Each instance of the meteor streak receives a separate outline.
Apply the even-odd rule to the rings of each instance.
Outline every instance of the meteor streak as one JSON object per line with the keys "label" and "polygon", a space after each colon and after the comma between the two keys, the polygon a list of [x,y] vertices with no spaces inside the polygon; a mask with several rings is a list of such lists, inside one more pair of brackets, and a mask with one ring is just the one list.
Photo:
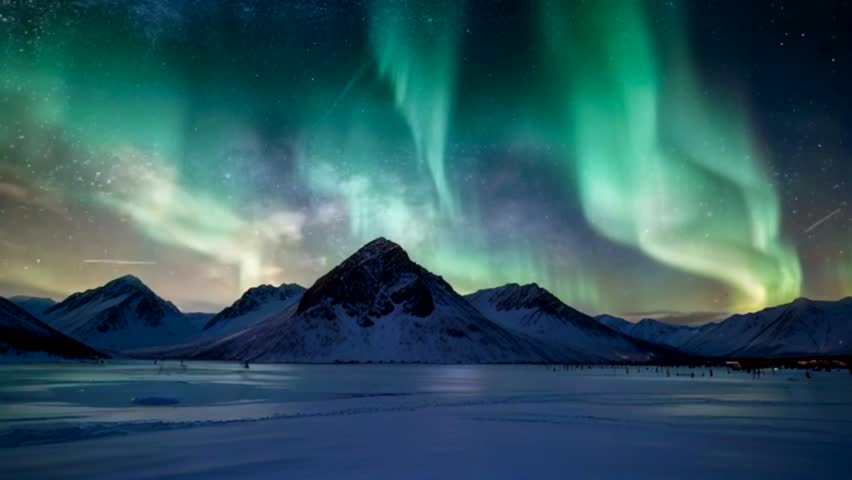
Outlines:
{"label": "meteor streak", "polygon": [[101,264],[124,265],[155,265],[158,263],[153,261],[137,260],[111,259],[84,259],[81,263],[94,264]]}
{"label": "meteor streak", "polygon": [[805,234],[810,232],[823,223],[830,219],[842,210],[841,208],[837,208],[837,209],[833,211],[810,226],[804,230]]}

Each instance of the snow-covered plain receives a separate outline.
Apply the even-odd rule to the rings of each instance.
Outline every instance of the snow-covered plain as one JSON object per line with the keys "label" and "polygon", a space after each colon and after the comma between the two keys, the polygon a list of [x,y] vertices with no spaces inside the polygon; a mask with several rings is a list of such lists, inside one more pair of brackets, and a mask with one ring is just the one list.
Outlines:
{"label": "snow-covered plain", "polygon": [[247,370],[234,363],[168,362],[118,362],[104,365],[70,363],[3,366],[0,370],[0,479],[42,479],[399,478],[750,479],[849,478],[852,470],[852,377],[846,372],[818,372],[808,381],[802,371],[777,371],[754,381],[750,375],[715,369],[712,378],[707,370],[671,369],[671,378],[653,369],[598,368],[579,370],[555,370],[546,366],[312,365],[253,365]]}

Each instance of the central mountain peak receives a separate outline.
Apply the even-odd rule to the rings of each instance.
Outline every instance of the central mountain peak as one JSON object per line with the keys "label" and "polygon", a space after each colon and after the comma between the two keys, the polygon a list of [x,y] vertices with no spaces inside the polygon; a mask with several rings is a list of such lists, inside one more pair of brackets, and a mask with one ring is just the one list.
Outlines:
{"label": "central mountain peak", "polygon": [[300,362],[377,361],[444,363],[462,363],[544,361],[546,357],[533,342],[513,335],[484,317],[446,282],[411,260],[400,245],[379,237],[365,245],[317,281],[304,294],[293,312],[288,311],[259,323],[241,333],[228,337],[197,353],[197,358],[248,359],[259,361],[296,361]]}
{"label": "central mountain peak", "polygon": [[349,316],[358,319],[359,324],[366,327],[373,325],[375,320],[396,311],[419,317],[426,317],[436,308],[432,292],[434,286],[439,285],[441,289],[452,289],[440,279],[413,262],[398,244],[381,237],[368,243],[316,282],[304,295],[299,305],[297,313],[311,312],[328,318],[334,318],[336,308],[341,308]]}
{"label": "central mountain peak", "polygon": [[410,262],[408,255],[401,246],[383,237],[379,237],[363,246],[347,259],[343,264],[351,262],[359,264],[375,262],[381,263],[388,261],[405,261]]}

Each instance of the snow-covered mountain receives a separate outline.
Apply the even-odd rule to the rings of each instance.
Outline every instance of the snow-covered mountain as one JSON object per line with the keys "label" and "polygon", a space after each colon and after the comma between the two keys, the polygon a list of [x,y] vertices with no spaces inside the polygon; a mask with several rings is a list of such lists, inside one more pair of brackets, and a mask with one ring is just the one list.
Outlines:
{"label": "snow-covered mountain", "polygon": [[40,353],[67,358],[96,358],[104,356],[91,348],[57,331],[5,298],[0,297],[0,355],[9,356],[13,355],[24,356]]}
{"label": "snow-covered mountain", "polygon": [[622,318],[606,314],[602,314],[594,317],[597,321],[614,330],[627,334],[629,334],[629,331],[634,324]]}
{"label": "snow-covered mountain", "polygon": [[97,288],[73,294],[63,301],[46,310],[42,315],[46,322],[68,336],[99,349],[115,351],[136,348],[179,343],[185,341],[198,331],[173,304],[160,298],[137,278],[132,276],[124,276]]}
{"label": "snow-covered mountain", "polygon": [[600,315],[595,317],[597,321],[613,329],[632,337],[649,342],[665,345],[680,349],[688,342],[703,332],[717,324],[713,323],[699,327],[682,325],[676,325],[653,319],[643,319],[639,322],[633,323],[612,315]]}
{"label": "snow-covered mountain", "polygon": [[277,314],[298,303],[306,289],[298,284],[283,284],[277,287],[270,285],[263,285],[249,289],[234,303],[214,316],[204,325],[202,337],[206,338],[223,337],[248,328],[259,322]]}
{"label": "snow-covered mountain", "polygon": [[182,312],[184,316],[189,322],[195,330],[201,331],[206,324],[216,315],[216,313],[202,312]]}
{"label": "snow-covered mountain", "polygon": [[789,304],[768,308],[755,313],[734,315],[724,321],[706,328],[681,346],[683,350],[707,356],[746,357],[777,357],[811,355],[831,355],[852,354],[852,298],[835,301],[817,301],[801,298]]}
{"label": "snow-covered mountain", "polygon": [[520,285],[512,283],[496,288],[482,290],[466,296],[467,300],[488,319],[520,336],[528,337],[545,346],[550,356],[562,362],[599,362],[644,361],[651,360],[661,352],[651,346],[642,344],[626,335],[600,324],[593,318],[566,305],[548,291],[535,284]]}
{"label": "snow-covered mountain", "polygon": [[56,301],[50,298],[44,297],[20,296],[9,297],[8,300],[37,318],[46,310],[56,304]]}
{"label": "snow-covered mountain", "polygon": [[412,261],[400,246],[382,237],[369,243],[317,281],[306,291],[297,305],[245,331],[223,339],[198,354],[202,358],[231,359],[286,362],[384,361],[395,362],[468,363],[546,361],[546,354],[526,339],[520,338],[485,318],[442,279]]}
{"label": "snow-covered mountain", "polygon": [[817,301],[801,298],[789,304],[772,307],[753,313],[733,315],[723,321],[697,326],[674,325],[647,318],[635,324],[609,315],[602,315],[596,318],[599,322],[635,338],[670,346],[693,355],[716,357],[770,358],[821,355],[852,355],[852,297],[837,301]]}

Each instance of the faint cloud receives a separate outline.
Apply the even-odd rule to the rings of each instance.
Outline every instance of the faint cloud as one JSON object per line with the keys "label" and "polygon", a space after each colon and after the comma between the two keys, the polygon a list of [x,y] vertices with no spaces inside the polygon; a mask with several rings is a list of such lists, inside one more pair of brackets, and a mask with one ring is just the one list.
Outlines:
{"label": "faint cloud", "polygon": [[6,197],[25,205],[45,210],[55,214],[66,220],[70,220],[71,218],[67,207],[63,205],[61,201],[46,194],[34,190],[21,185],[7,182],[0,182],[0,197]]}
{"label": "faint cloud", "polygon": [[125,149],[117,154],[120,160],[116,168],[117,185],[115,191],[99,196],[102,202],[117,213],[128,216],[140,231],[158,242],[191,250],[239,267],[239,288],[244,290],[259,283],[270,270],[263,263],[283,244],[298,246],[302,239],[306,218],[303,212],[282,207],[260,211],[249,214],[242,212],[212,196],[189,190],[179,182],[176,171],[162,162],[133,149]]}

